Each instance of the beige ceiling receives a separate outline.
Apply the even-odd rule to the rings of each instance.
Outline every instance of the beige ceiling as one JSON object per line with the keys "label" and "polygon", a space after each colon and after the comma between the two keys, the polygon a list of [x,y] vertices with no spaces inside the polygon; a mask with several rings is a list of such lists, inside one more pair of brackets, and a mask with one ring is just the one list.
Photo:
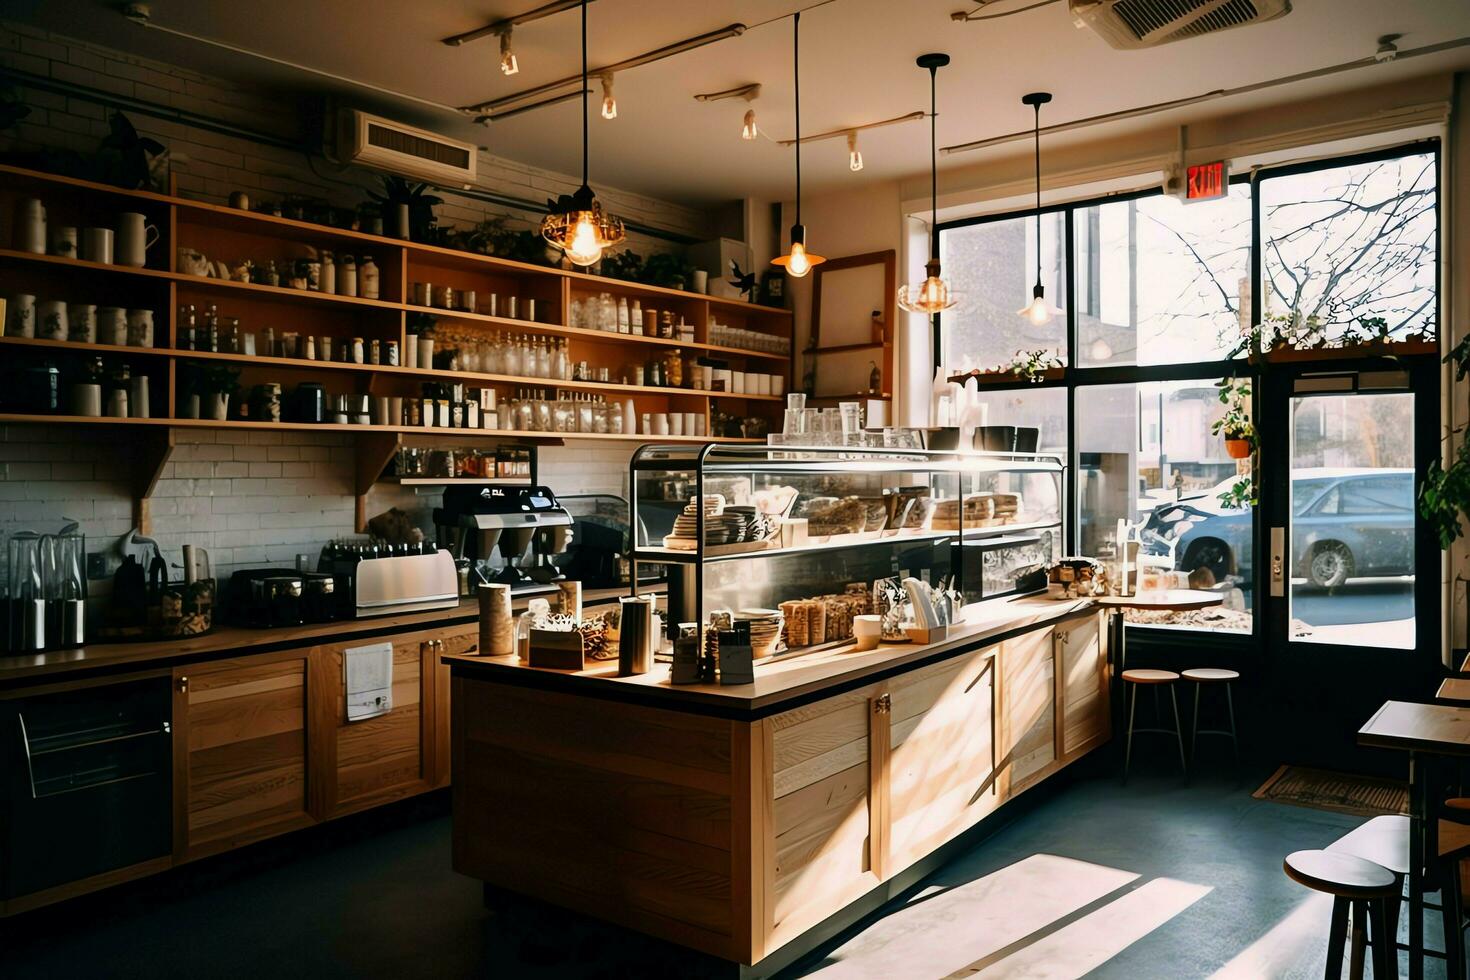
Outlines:
{"label": "beige ceiling", "polygon": [[[1401,48],[1425,46],[1470,34],[1470,0],[1294,0],[1294,12],[1277,21],[1144,51],[1119,52],[1070,20],[1066,0],[985,23],[954,23],[950,12],[976,7],[960,0],[831,0],[802,15],[803,129],[810,134],[927,108],[927,79],[913,59],[926,51],[947,51],[954,63],[940,74],[939,142],[951,144],[1013,132],[1031,123],[1019,96],[1039,88],[1056,94],[1042,121],[1060,122],[1318,69],[1370,55],[1380,34],[1402,33]],[[764,88],[754,105],[763,132],[782,139],[792,134],[790,12],[814,0],[595,0],[589,8],[590,64],[609,63],[734,23],[749,25],[745,35],[630,71],[617,78],[618,119],[592,119],[593,181],[692,204],[751,197],[777,199],[791,195],[791,151],[764,139],[753,143],[738,139],[745,102],[696,103],[691,96],[756,81]],[[451,49],[438,39],[539,5],[540,0],[423,0],[157,1],[151,4],[154,22],[448,105],[483,101],[572,74],[579,68],[575,9],[523,26],[513,36],[522,71],[509,79],[498,72],[494,37]],[[117,14],[117,4],[95,0],[10,0],[5,16],[229,79],[293,90],[331,90],[318,78],[133,25]],[[579,165],[579,115],[575,102],[542,109],[483,129],[454,116],[404,102],[393,114],[483,144],[498,155],[566,173]],[[852,175],[841,138],[803,148],[805,185],[812,192],[921,173],[927,168],[927,125],[917,121],[862,135],[866,170]],[[1343,88],[1470,65],[1470,47],[1337,76]],[[971,166],[984,158],[965,154],[941,159],[941,168]],[[1022,8],[1035,0],[992,0],[993,12]],[[379,98],[359,95],[364,104],[381,105]]]}

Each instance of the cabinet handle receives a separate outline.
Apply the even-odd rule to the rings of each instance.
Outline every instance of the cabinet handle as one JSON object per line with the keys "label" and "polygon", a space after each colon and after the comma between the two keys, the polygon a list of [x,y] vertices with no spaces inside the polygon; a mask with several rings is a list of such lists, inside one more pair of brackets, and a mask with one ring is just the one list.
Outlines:
{"label": "cabinet handle", "polygon": [[178,678],[177,683],[177,690],[182,693],[187,692],[188,688],[188,678],[186,674]]}
{"label": "cabinet handle", "polygon": [[888,694],[884,694],[873,701],[873,709],[875,714],[888,714],[891,710],[891,696]]}

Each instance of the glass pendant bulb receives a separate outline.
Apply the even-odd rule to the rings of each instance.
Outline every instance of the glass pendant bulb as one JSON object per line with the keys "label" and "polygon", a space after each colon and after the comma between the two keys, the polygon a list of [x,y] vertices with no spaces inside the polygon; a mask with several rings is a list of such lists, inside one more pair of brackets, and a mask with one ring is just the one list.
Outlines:
{"label": "glass pendant bulb", "polygon": [[744,116],[741,138],[745,140],[755,140],[759,135],[756,121],[756,117],[754,109],[748,109]]}
{"label": "glass pendant bulb", "polygon": [[1046,324],[1061,311],[1048,303],[1045,298],[1044,287],[1038,282],[1033,289],[1033,298],[1031,302],[1017,312],[1035,326],[1042,326]]}
{"label": "glass pendant bulb", "polygon": [[[932,315],[955,307],[959,301],[959,295],[952,291],[947,281],[942,277],[937,236],[931,236],[930,258],[925,265],[926,278],[921,282],[906,284],[897,291],[897,304],[906,312]],[[937,70],[950,64],[949,56],[941,53],[930,53],[919,57],[915,64],[929,72],[931,88],[931,228],[937,227]],[[850,150],[855,151],[856,136],[849,135]]]}
{"label": "glass pendant bulb", "polygon": [[603,94],[601,113],[602,117],[609,120],[617,118],[617,106],[613,91],[613,79],[611,74],[604,74],[601,79]]}
{"label": "glass pendant bulb", "polygon": [[926,314],[938,313],[952,308],[959,303],[959,295],[951,291],[948,283],[941,275],[940,260],[932,259],[926,265],[926,278],[920,283],[907,284],[900,288],[897,295],[898,306],[908,312]]}
{"label": "glass pendant bulb", "polygon": [[805,245],[805,227],[798,224],[791,228],[791,246],[788,254],[773,259],[772,264],[784,267],[789,275],[795,278],[807,276],[812,267],[825,261],[825,257],[809,252]]}
{"label": "glass pendant bulb", "polygon": [[517,59],[512,48],[511,31],[507,30],[500,35],[500,69],[504,75],[509,76],[517,74],[519,70]]}
{"label": "glass pendant bulb", "polygon": [[[574,194],[560,196],[541,221],[540,234],[547,243],[562,251],[573,264],[584,267],[597,264],[606,249],[622,244],[627,234],[621,220],[605,212],[588,185],[588,114],[586,12],[586,0],[581,3],[582,54],[583,183]],[[610,118],[617,113],[611,90],[612,75],[605,73],[602,77],[605,95],[604,114]]]}
{"label": "glass pendant bulb", "polygon": [[847,140],[849,152],[849,169],[853,172],[858,172],[862,170],[864,165],[862,155],[857,146],[857,134],[854,132],[848,134]]}

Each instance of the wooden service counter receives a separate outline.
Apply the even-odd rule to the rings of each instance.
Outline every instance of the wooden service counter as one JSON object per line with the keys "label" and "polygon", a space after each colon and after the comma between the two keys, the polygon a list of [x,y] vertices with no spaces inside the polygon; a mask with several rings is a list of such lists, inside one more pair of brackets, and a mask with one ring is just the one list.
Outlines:
{"label": "wooden service counter", "polygon": [[1037,598],[979,603],[945,641],[924,645],[889,645],[864,653],[841,647],[758,666],[754,684],[671,686],[663,663],[650,674],[618,679],[614,663],[575,673],[528,668],[511,658],[445,655],[451,674],[454,868],[492,886],[550,901],[719,957],[740,975],[767,976],[915,882],[966,842],[960,836],[1005,803],[1107,740],[1110,733],[1106,639],[1099,611],[1089,602]]}
{"label": "wooden service counter", "polygon": [[[27,705],[70,698],[82,703],[141,685],[160,685],[172,692],[165,731],[171,742],[172,768],[160,790],[171,803],[166,827],[131,827],[137,833],[160,831],[172,847],[150,859],[37,889],[17,889],[6,879],[4,854],[0,852],[0,915],[12,914],[300,828],[445,786],[451,778],[449,672],[442,656],[475,651],[478,641],[478,611],[475,602],[462,602],[457,608],[276,629],[221,628],[208,635],[171,642],[95,644],[76,649],[21,656],[0,656],[0,718]],[[392,710],[361,721],[346,721],[343,654],[350,647],[383,642],[392,644]],[[626,590],[590,590],[584,598],[588,606],[614,600]],[[4,761],[16,755],[6,743]]]}

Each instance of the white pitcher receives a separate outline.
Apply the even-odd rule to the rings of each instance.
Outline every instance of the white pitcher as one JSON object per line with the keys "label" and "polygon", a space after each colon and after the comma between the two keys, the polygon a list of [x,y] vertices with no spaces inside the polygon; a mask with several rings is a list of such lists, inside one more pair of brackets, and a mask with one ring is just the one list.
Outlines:
{"label": "white pitcher", "polygon": [[148,224],[146,216],[140,213],[123,213],[118,216],[115,244],[115,258],[116,264],[142,268],[146,263],[147,249],[159,240],[159,231],[155,225]]}

